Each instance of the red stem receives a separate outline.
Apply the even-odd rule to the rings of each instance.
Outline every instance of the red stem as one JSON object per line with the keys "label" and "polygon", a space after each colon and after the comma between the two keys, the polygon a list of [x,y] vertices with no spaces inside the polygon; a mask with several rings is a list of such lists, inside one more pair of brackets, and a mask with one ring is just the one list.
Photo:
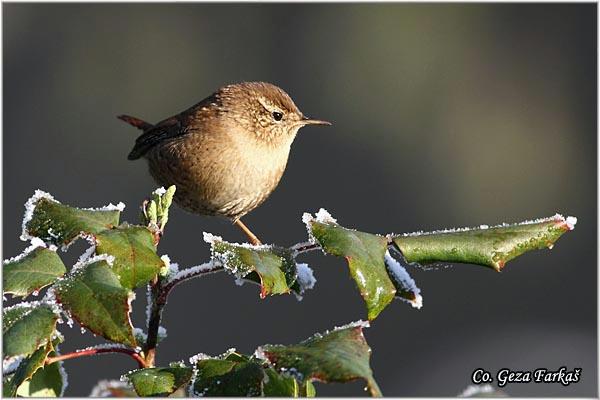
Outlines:
{"label": "red stem", "polygon": [[119,347],[112,348],[94,348],[82,350],[77,351],[60,355],[53,357],[48,357],[46,360],[46,365],[51,364],[55,362],[81,357],[95,355],[105,353],[121,353],[126,354],[136,360],[140,368],[146,368],[146,363],[144,359],[138,353],[131,349]]}

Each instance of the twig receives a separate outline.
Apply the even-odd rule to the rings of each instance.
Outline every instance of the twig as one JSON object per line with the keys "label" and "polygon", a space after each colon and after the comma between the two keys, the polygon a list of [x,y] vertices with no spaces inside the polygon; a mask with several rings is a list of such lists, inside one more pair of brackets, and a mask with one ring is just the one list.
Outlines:
{"label": "twig", "polygon": [[303,243],[298,243],[290,247],[290,250],[293,252],[294,256],[295,256],[302,253],[316,250],[321,248],[318,244],[309,242],[301,242]]}
{"label": "twig", "polygon": [[176,285],[193,278],[217,272],[224,270],[224,267],[217,261],[213,260],[201,265],[184,269],[180,271],[162,285],[159,298],[159,302],[164,305],[170,292]]}
{"label": "twig", "polygon": [[106,347],[104,348],[95,348],[85,349],[52,357],[48,357],[45,362],[46,365],[61,361],[80,357],[89,356],[105,353],[121,353],[126,354],[136,360],[140,368],[146,368],[147,364],[140,354],[133,350],[128,348],[118,347]]}
{"label": "twig", "polygon": [[158,341],[158,331],[160,324],[162,309],[167,302],[159,302],[161,288],[161,284],[159,278],[155,277],[151,284],[151,292],[152,306],[150,316],[148,323],[148,336],[146,342],[145,351],[146,355],[145,360],[146,364],[150,367],[154,367],[155,363],[155,358],[156,348]]}

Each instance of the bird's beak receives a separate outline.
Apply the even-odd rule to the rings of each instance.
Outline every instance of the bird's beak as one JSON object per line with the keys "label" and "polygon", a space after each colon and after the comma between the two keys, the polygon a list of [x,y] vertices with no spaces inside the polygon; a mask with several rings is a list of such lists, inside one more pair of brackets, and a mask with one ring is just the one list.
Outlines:
{"label": "bird's beak", "polygon": [[332,124],[330,122],[321,120],[311,119],[307,117],[304,117],[298,122],[304,126],[305,125],[324,125],[331,126]]}

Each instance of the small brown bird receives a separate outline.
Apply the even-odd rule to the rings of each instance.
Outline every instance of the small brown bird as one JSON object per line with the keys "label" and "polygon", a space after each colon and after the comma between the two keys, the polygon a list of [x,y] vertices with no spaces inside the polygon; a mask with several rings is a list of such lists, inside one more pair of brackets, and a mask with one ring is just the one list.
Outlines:
{"label": "small brown bird", "polygon": [[262,82],[245,82],[225,86],[189,109],[154,125],[133,117],[124,115],[117,117],[144,132],[138,137],[128,157],[131,161],[144,156],[148,161],[150,172],[157,182],[162,186],[176,185],[177,189],[174,200],[182,208],[196,214],[227,217],[243,230],[253,244],[261,244],[258,239],[239,219],[263,203],[277,186],[285,169],[291,145],[299,129],[307,125],[331,125],[330,122],[306,118],[286,92],[274,85]]}

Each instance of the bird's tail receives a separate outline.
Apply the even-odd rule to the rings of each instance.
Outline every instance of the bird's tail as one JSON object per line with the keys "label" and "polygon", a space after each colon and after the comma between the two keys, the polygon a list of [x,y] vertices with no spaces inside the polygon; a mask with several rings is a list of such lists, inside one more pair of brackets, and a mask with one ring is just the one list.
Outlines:
{"label": "bird's tail", "polygon": [[125,115],[118,115],[117,118],[137,128],[145,131],[153,127],[153,125],[142,120],[131,116]]}

